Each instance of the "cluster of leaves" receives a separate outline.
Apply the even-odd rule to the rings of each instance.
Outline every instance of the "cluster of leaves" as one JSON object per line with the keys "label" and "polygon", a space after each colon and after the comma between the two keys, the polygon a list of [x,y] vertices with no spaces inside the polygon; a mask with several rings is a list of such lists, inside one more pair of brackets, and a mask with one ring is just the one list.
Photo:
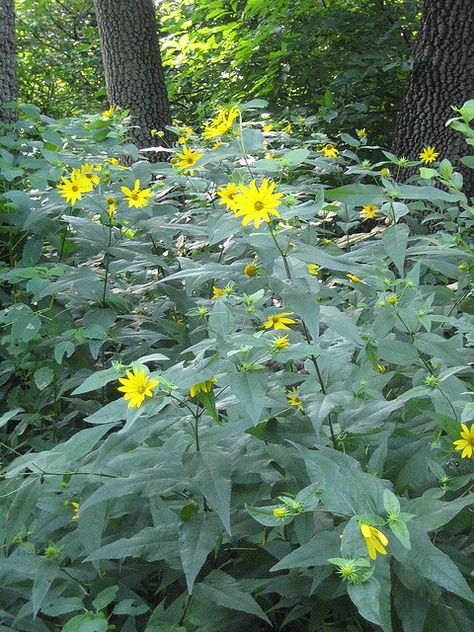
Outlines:
{"label": "cluster of leaves", "polygon": [[[453,451],[462,425],[473,422],[473,208],[462,192],[462,179],[447,160],[434,163],[409,185],[396,182],[399,170],[416,165],[373,146],[362,132],[333,139],[305,124],[304,133],[274,130],[260,111],[267,104],[257,100],[240,106],[238,117],[222,114],[203,136],[177,129],[186,145],[173,163],[149,163],[123,141],[126,122],[120,113],[56,122],[30,107],[0,138],[2,193],[1,336],[0,390],[6,406],[0,419],[2,466],[0,524],[1,630],[48,631],[203,632],[286,629],[439,632],[469,629],[474,599],[466,578],[472,573],[472,461]],[[282,197],[273,220],[255,227],[224,207],[222,190],[231,182],[241,186],[272,179]],[[98,178],[72,207],[64,202],[57,182],[85,166]],[[129,407],[117,389],[134,368],[156,383],[142,405]],[[467,103],[452,123],[473,142],[474,101]],[[134,190],[153,192],[153,199],[131,207]]]}
{"label": "cluster of leaves", "polygon": [[21,101],[38,105],[42,111],[56,117],[98,110],[106,99],[99,40],[94,9],[93,0],[16,0],[17,71]]}
{"label": "cluster of leaves", "polygon": [[390,143],[387,133],[392,129],[404,90],[419,5],[417,1],[389,2],[382,0],[331,0],[324,2],[278,0],[270,3],[260,0],[194,0],[190,2],[168,0],[160,4],[160,19],[162,23],[162,47],[171,99],[178,113],[187,113],[191,107],[201,114],[216,101],[246,100],[249,95],[265,98],[276,111],[317,115],[330,130],[347,130],[364,125],[370,126],[376,138]]}
{"label": "cluster of leaves", "polygon": [[[332,131],[346,130],[364,125],[370,126],[374,137],[388,144],[407,75],[419,4],[416,0],[389,2],[382,0],[333,0],[317,3],[308,0],[268,2],[254,0],[250,2],[219,0],[168,0],[157,5],[157,15],[160,25],[162,53],[167,85],[175,117],[202,119],[216,103],[247,99],[249,95],[266,98],[274,110],[315,115]],[[66,3],[61,0],[17,0],[18,70],[21,100],[38,105],[44,112],[57,117],[76,113],[97,111],[106,100],[93,0],[76,0]]]}

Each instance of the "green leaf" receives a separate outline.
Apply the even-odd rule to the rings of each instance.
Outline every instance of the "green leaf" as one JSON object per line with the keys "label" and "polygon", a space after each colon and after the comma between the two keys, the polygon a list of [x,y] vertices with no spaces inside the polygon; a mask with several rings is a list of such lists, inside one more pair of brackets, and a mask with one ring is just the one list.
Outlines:
{"label": "green leaf", "polygon": [[35,619],[48,593],[55,578],[60,574],[58,566],[55,561],[45,558],[40,561],[37,569],[32,588],[32,604],[33,616]]}
{"label": "green leaf", "polygon": [[119,377],[122,377],[113,366],[110,368],[96,372],[91,375],[78,387],[70,395],[77,395],[96,390],[104,386],[108,383],[115,380],[118,381]]}
{"label": "green leaf", "polygon": [[295,568],[309,568],[313,566],[328,565],[328,558],[334,557],[338,557],[340,554],[341,541],[338,532],[334,531],[332,532],[321,532],[311,539],[311,540],[284,557],[269,570],[274,571]]}
{"label": "green leaf", "polygon": [[380,585],[377,579],[372,576],[367,581],[351,585],[347,583],[347,591],[351,600],[354,604],[362,617],[367,620],[378,625],[382,626],[379,603],[380,591]]}
{"label": "green leaf", "polygon": [[284,166],[295,167],[299,165],[303,162],[309,157],[310,153],[307,149],[299,148],[287,152],[281,157],[281,161]]}
{"label": "green leaf", "polygon": [[247,511],[256,521],[265,526],[272,527],[288,524],[293,520],[293,516],[288,516],[282,519],[274,516],[273,511],[278,505],[270,505],[272,506],[262,507],[246,506]]}
{"label": "green leaf", "polygon": [[180,553],[189,594],[192,593],[194,583],[198,574],[205,562],[209,553],[214,549],[220,530],[214,516],[211,514],[204,512],[180,524],[179,535]]}
{"label": "green leaf", "polygon": [[474,169],[474,156],[466,156],[461,158],[460,157],[460,162],[466,166],[471,169]]}
{"label": "green leaf", "polygon": [[382,241],[385,251],[390,259],[394,262],[401,276],[404,274],[404,265],[409,233],[409,227],[405,224],[399,224],[391,226],[382,233]]}
{"label": "green leaf", "polygon": [[34,338],[40,329],[41,325],[41,321],[39,317],[32,313],[21,312],[16,316],[11,329],[11,336],[13,340],[24,342],[28,342]]}
{"label": "green leaf", "polygon": [[108,623],[104,613],[87,613],[85,614],[78,615],[70,619],[62,629],[62,632],[107,632],[108,628]]}
{"label": "green leaf", "polygon": [[253,425],[257,425],[264,406],[264,402],[266,393],[266,382],[265,377],[254,372],[250,373],[242,371],[235,373],[231,373],[228,377],[231,390],[248,415],[250,421]]}
{"label": "green leaf", "polygon": [[349,184],[337,188],[326,190],[325,195],[326,199],[330,201],[335,200],[348,204],[359,206],[371,203],[376,205],[381,204],[386,200],[384,192],[382,188],[376,185],[367,185],[359,183]]}
{"label": "green leaf", "polygon": [[385,489],[383,496],[384,508],[388,514],[398,515],[401,509],[399,500],[389,489]]}
{"label": "green leaf", "polygon": [[423,496],[409,501],[404,507],[407,511],[415,514],[414,520],[420,527],[426,531],[432,531],[440,528],[448,523],[465,507],[472,505],[474,500],[474,495],[470,494],[451,501],[443,501],[433,498]]}
{"label": "green leaf", "polygon": [[397,540],[392,541],[391,548],[396,559],[406,567],[418,573],[424,577],[474,604],[474,595],[458,568],[448,556],[433,545],[428,536],[423,532],[421,528],[412,521],[410,525],[411,551],[397,544]]}
{"label": "green leaf", "polygon": [[219,447],[205,447],[202,451],[192,454],[188,462],[191,477],[193,481],[207,500],[210,505],[218,514],[226,531],[230,534],[230,511],[231,489],[231,456],[229,452],[224,451]]}
{"label": "green leaf", "polygon": [[399,519],[395,520],[389,520],[389,526],[392,532],[398,539],[406,549],[410,550],[411,548],[410,535],[407,526],[403,520]]}
{"label": "green leaf", "polygon": [[92,603],[93,607],[97,610],[101,610],[107,607],[114,599],[119,589],[119,586],[110,586],[99,592],[99,593],[95,598]]}
{"label": "green leaf", "polygon": [[206,576],[205,580],[195,586],[195,596],[200,597],[206,603],[213,603],[219,606],[255,615],[270,624],[270,620],[254,598],[243,590],[241,584],[235,579],[229,575],[219,570],[214,570]]}
{"label": "green leaf", "polygon": [[49,367],[39,367],[35,372],[33,378],[35,383],[37,387],[40,391],[44,390],[52,381],[54,377],[54,371]]}
{"label": "green leaf", "polygon": [[21,408],[15,408],[15,409],[5,412],[0,418],[0,428],[1,428],[5,425],[12,419],[16,417],[18,413],[23,411],[25,409]]}
{"label": "green leaf", "polygon": [[136,558],[143,558],[149,562],[164,559],[175,549],[175,545],[178,534],[176,524],[169,525],[159,525],[155,527],[146,527],[129,538],[120,538],[92,552],[86,559],[86,561],[92,561],[106,559],[124,559],[129,557]]}
{"label": "green leaf", "polygon": [[55,345],[54,350],[54,357],[57,363],[58,364],[62,364],[63,359],[65,354],[68,359],[74,353],[75,347],[73,343],[68,341],[63,341]]}

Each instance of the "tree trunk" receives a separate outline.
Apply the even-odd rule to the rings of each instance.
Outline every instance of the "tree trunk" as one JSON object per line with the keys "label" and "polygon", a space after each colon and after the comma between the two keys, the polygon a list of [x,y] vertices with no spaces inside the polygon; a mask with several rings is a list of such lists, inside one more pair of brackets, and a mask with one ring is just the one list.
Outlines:
{"label": "tree trunk", "polygon": [[[133,126],[130,132],[134,143],[141,148],[163,144],[164,139],[152,135],[152,130],[163,131],[171,121],[168,98],[163,71],[153,4],[152,0],[95,0],[96,11],[99,30],[108,97],[111,105],[117,105],[130,111]],[[150,153],[150,160],[158,158]],[[165,140],[169,136],[165,131]]]}
{"label": "tree trunk", "polygon": [[469,147],[461,134],[445,126],[446,121],[454,115],[451,106],[461,107],[465,101],[474,98],[474,0],[424,0],[421,24],[415,41],[413,67],[408,78],[404,99],[397,123],[392,150],[397,155],[417,160],[422,147],[435,146],[440,153],[439,159],[448,158],[464,175],[464,190],[467,195],[474,195],[474,171],[457,164],[457,159],[469,153]]}
{"label": "tree trunk", "polygon": [[14,0],[0,0],[0,120],[6,122],[11,122],[15,120],[15,111],[11,109],[3,108],[4,103],[12,102],[17,99],[18,91],[18,86],[16,74],[15,21],[15,15]]}

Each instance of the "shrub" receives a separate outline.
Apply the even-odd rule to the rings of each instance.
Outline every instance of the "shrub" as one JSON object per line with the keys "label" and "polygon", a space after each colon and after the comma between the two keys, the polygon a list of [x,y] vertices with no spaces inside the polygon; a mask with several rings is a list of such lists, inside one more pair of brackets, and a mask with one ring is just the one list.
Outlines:
{"label": "shrub", "polygon": [[[447,160],[426,165],[412,184],[397,183],[399,170],[418,166],[370,144],[370,129],[332,139],[305,122],[297,128],[258,115],[265,103],[257,99],[234,110],[222,109],[200,137],[191,129],[178,129],[181,143],[172,164],[147,162],[124,140],[127,121],[122,112],[57,122],[28,107],[14,129],[5,129],[1,139],[2,207],[2,392],[6,406],[0,424],[2,433],[1,530],[2,629],[16,630],[203,632],[282,629],[439,631],[469,629],[474,598],[467,579],[471,572],[472,439],[473,208],[462,192],[462,180]],[[468,136],[474,102],[468,102],[452,123]]]}

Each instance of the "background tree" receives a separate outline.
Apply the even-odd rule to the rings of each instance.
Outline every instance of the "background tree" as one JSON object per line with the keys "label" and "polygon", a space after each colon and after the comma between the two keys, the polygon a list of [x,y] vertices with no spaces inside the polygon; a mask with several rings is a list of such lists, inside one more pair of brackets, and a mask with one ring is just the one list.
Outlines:
{"label": "background tree", "polygon": [[110,104],[125,108],[131,111],[133,127],[131,133],[134,142],[141,148],[156,144],[152,130],[162,130],[171,122],[168,98],[163,71],[153,4],[151,0],[95,0],[96,11],[101,43],[106,84]]}
{"label": "background tree", "polygon": [[16,100],[18,91],[18,85],[16,75],[16,58],[15,35],[15,13],[14,0],[0,0],[0,119],[4,121],[10,121],[14,119],[15,114],[13,110],[1,107],[6,103]]}
{"label": "background tree", "polygon": [[106,102],[106,94],[100,50],[100,44],[93,0],[41,0],[16,0],[17,72],[21,102],[33,103],[39,107],[43,113],[59,118],[70,114],[100,111]]}
{"label": "background tree", "polygon": [[[474,3],[470,0],[424,0],[421,25],[415,42],[413,65],[407,83],[402,107],[399,115],[393,142],[393,150],[396,154],[416,159],[423,146],[435,145],[440,154],[440,158],[447,158],[455,161],[466,154],[468,148],[463,137],[452,129],[445,126],[446,121],[453,116],[452,106],[461,107],[463,103],[474,96]],[[466,194],[474,194],[474,170],[462,169],[464,177],[465,189]]]}

